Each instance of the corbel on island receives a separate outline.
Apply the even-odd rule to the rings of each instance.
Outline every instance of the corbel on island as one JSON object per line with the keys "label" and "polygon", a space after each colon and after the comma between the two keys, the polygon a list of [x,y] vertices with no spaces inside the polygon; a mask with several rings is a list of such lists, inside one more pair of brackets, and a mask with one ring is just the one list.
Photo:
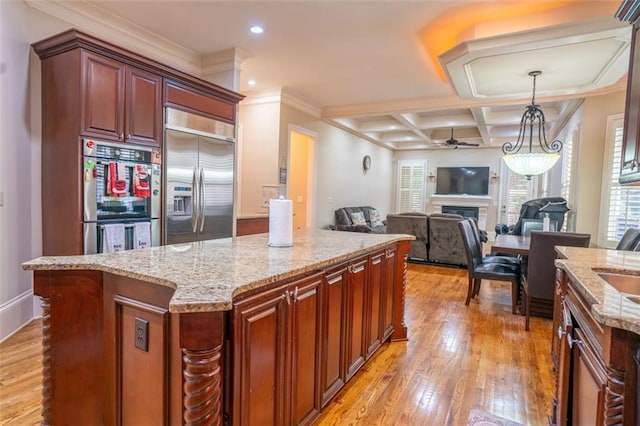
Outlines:
{"label": "corbel on island", "polygon": [[43,424],[63,424],[72,419],[77,424],[311,424],[333,397],[385,341],[406,341],[407,331],[404,321],[404,292],[410,235],[361,234],[319,230],[295,231],[293,247],[268,247],[268,233],[97,255],[42,257],[23,264],[23,269],[34,270],[34,293],[43,299]]}

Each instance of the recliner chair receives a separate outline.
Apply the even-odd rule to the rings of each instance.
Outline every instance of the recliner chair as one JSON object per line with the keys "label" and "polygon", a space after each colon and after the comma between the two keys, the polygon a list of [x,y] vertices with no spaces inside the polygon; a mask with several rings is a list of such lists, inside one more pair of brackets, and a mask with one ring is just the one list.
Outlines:
{"label": "recliner chair", "polygon": [[557,222],[557,229],[560,230],[563,226],[565,214],[569,209],[567,206],[567,201],[561,197],[544,197],[527,201],[522,204],[519,217],[515,225],[509,226],[502,224],[497,224],[495,230],[497,234],[505,234],[522,235],[522,224],[524,219],[543,219],[547,213],[550,219]]}

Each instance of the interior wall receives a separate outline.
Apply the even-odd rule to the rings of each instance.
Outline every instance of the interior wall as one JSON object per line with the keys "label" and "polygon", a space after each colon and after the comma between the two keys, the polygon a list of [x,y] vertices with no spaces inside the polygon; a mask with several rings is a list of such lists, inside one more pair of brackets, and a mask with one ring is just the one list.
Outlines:
{"label": "interior wall", "polygon": [[268,209],[262,204],[262,197],[263,185],[277,185],[279,181],[279,135],[280,105],[279,100],[273,99],[248,99],[241,102],[239,108],[239,119],[242,124],[242,134],[238,141],[238,157],[239,183],[238,187],[240,191],[238,195],[239,205],[236,209],[237,216],[248,216],[268,213]]}
{"label": "interior wall", "polygon": [[[391,197],[393,185],[393,152],[324,123],[320,124],[317,146],[316,207],[316,227],[321,228],[335,224],[334,211],[340,207],[361,206],[371,206],[377,208],[383,218],[391,211]],[[371,168],[364,174],[362,164],[364,155],[369,155],[371,159]]]}
{"label": "interior wall", "polygon": [[499,211],[498,207],[500,184],[500,169],[502,153],[501,149],[466,149],[462,148],[454,149],[438,149],[422,151],[396,151],[393,161],[393,185],[392,204],[394,213],[402,213],[397,211],[397,166],[399,160],[425,160],[427,164],[426,188],[427,198],[425,208],[429,211],[430,197],[435,193],[436,185],[437,167],[444,167],[473,166],[490,168],[489,195],[492,200],[487,212],[487,222],[486,229],[492,231],[495,227]]}
{"label": "interior wall", "polygon": [[578,211],[576,218],[576,231],[592,234],[592,242],[598,243],[597,238],[601,224],[600,215],[600,208],[603,201],[601,196],[603,165],[606,141],[606,133],[607,119],[608,115],[623,113],[625,108],[625,91],[619,91],[614,93],[586,98],[583,107],[580,128],[580,149],[576,171],[576,180],[578,184],[576,195],[576,204]]}
{"label": "interior wall", "polygon": [[0,192],[3,200],[0,206],[0,342],[34,317],[34,299],[32,295],[32,272],[22,271],[21,263],[41,255],[42,251],[41,239],[40,166],[40,73],[39,60],[32,50],[29,44],[69,28],[68,24],[32,9],[21,1],[0,1],[0,24],[1,32],[0,97]]}

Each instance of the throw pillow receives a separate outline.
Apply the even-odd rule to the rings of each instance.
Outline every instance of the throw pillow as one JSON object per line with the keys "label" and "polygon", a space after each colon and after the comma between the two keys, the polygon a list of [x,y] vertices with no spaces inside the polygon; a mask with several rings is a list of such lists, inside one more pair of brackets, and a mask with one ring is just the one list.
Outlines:
{"label": "throw pillow", "polygon": [[373,227],[384,226],[384,223],[383,223],[379,213],[376,209],[369,209],[371,225]]}
{"label": "throw pillow", "polygon": [[367,224],[363,212],[355,212],[351,213],[351,220],[353,224],[354,225],[365,225]]}

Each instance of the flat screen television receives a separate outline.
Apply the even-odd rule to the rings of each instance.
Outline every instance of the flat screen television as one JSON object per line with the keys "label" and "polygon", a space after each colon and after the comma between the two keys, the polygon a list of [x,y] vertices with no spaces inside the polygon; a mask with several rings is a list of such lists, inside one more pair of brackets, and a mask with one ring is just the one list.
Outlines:
{"label": "flat screen television", "polygon": [[488,195],[489,181],[489,167],[437,167],[436,190],[436,194],[454,194],[477,195]]}

